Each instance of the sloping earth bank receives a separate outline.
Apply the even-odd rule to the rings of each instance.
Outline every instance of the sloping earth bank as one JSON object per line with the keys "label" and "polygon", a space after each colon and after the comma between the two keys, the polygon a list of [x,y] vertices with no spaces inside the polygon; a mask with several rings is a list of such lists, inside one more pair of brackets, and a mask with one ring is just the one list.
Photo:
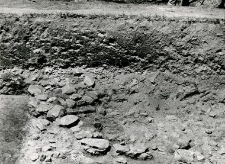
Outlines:
{"label": "sloping earth bank", "polygon": [[[0,59],[1,67],[1,94],[29,94],[29,112],[32,118],[28,124],[30,128],[21,151],[17,164],[44,163],[129,163],[133,164],[142,163],[224,163],[225,150],[223,137],[224,133],[224,101],[225,41],[224,20],[191,19],[187,20],[158,17],[151,18],[140,16],[105,16],[85,16],[73,14],[47,15],[32,14],[21,17],[14,15],[1,15]],[[9,69],[16,66],[17,68]]]}

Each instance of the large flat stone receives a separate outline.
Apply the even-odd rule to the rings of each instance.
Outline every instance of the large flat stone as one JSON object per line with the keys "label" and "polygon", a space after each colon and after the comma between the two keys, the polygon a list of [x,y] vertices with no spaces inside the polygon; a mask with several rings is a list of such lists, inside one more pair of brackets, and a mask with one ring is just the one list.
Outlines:
{"label": "large flat stone", "polygon": [[84,150],[91,154],[96,155],[98,155],[106,153],[110,146],[109,143],[109,141],[105,139],[98,139],[90,138],[86,138],[81,140],[81,144],[83,145]]}
{"label": "large flat stone", "polygon": [[67,128],[74,126],[78,124],[79,120],[79,118],[77,116],[73,115],[67,115],[63,117],[60,119],[60,124],[59,125],[63,127],[69,127]]}

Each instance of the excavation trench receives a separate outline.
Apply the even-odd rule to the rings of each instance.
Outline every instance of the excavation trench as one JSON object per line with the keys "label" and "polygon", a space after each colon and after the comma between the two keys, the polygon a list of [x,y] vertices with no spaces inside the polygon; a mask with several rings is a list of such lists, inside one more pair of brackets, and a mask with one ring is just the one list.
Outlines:
{"label": "excavation trench", "polygon": [[[114,144],[119,143],[130,145],[138,145],[133,152],[124,152],[120,154],[131,163],[174,163],[183,159],[178,157],[182,152],[189,153],[187,162],[199,161],[195,158],[197,152],[205,156],[200,161],[212,160],[213,153],[209,155],[203,149],[200,139],[215,140],[218,144],[222,142],[223,132],[221,128],[224,116],[225,64],[225,37],[224,20],[190,19],[189,20],[154,17],[133,16],[93,15],[85,16],[73,14],[59,14],[55,15],[39,14],[27,14],[23,16],[0,14],[0,55],[1,81],[0,94],[27,94],[29,98],[29,113],[31,117],[28,124],[29,131],[24,139],[23,146],[17,162],[23,164],[34,162],[39,163],[49,160],[56,164],[65,163],[72,163],[89,158],[98,162],[111,163],[117,159],[113,153],[114,149]],[[82,138],[90,138],[89,133],[96,138],[103,138],[109,141],[111,146],[103,156],[93,156],[82,150],[87,157],[80,156],[77,145]],[[47,113],[55,105],[59,105],[65,108],[64,114],[78,116],[82,124],[80,126],[82,134],[73,129],[73,133],[64,127],[60,126],[60,119],[49,119]],[[176,141],[183,138],[191,139],[183,145]],[[45,151],[41,148],[51,143],[51,149]],[[43,126],[43,120],[51,121]],[[144,151],[143,144],[148,147]],[[213,127],[215,132],[209,132]],[[216,125],[209,124],[214,121]],[[12,123],[12,127],[18,125]],[[94,151],[99,154],[95,147]],[[39,108],[40,104],[45,105]],[[23,121],[27,123],[27,118]]]}

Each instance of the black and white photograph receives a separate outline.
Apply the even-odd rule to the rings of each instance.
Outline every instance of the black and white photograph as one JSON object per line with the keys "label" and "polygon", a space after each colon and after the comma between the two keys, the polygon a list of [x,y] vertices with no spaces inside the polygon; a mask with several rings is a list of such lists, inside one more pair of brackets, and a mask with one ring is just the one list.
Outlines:
{"label": "black and white photograph", "polygon": [[225,0],[0,0],[0,164],[225,164]]}

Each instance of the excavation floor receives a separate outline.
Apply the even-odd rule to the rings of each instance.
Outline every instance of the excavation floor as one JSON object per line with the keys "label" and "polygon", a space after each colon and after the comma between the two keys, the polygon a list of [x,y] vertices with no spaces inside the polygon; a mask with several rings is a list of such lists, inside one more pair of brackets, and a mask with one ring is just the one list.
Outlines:
{"label": "excavation floor", "polygon": [[1,95],[0,96],[0,163],[7,164],[13,164],[17,160],[23,141],[23,140],[26,135],[26,128],[25,130],[26,123],[28,119],[27,110],[28,109],[27,104],[27,96]]}

